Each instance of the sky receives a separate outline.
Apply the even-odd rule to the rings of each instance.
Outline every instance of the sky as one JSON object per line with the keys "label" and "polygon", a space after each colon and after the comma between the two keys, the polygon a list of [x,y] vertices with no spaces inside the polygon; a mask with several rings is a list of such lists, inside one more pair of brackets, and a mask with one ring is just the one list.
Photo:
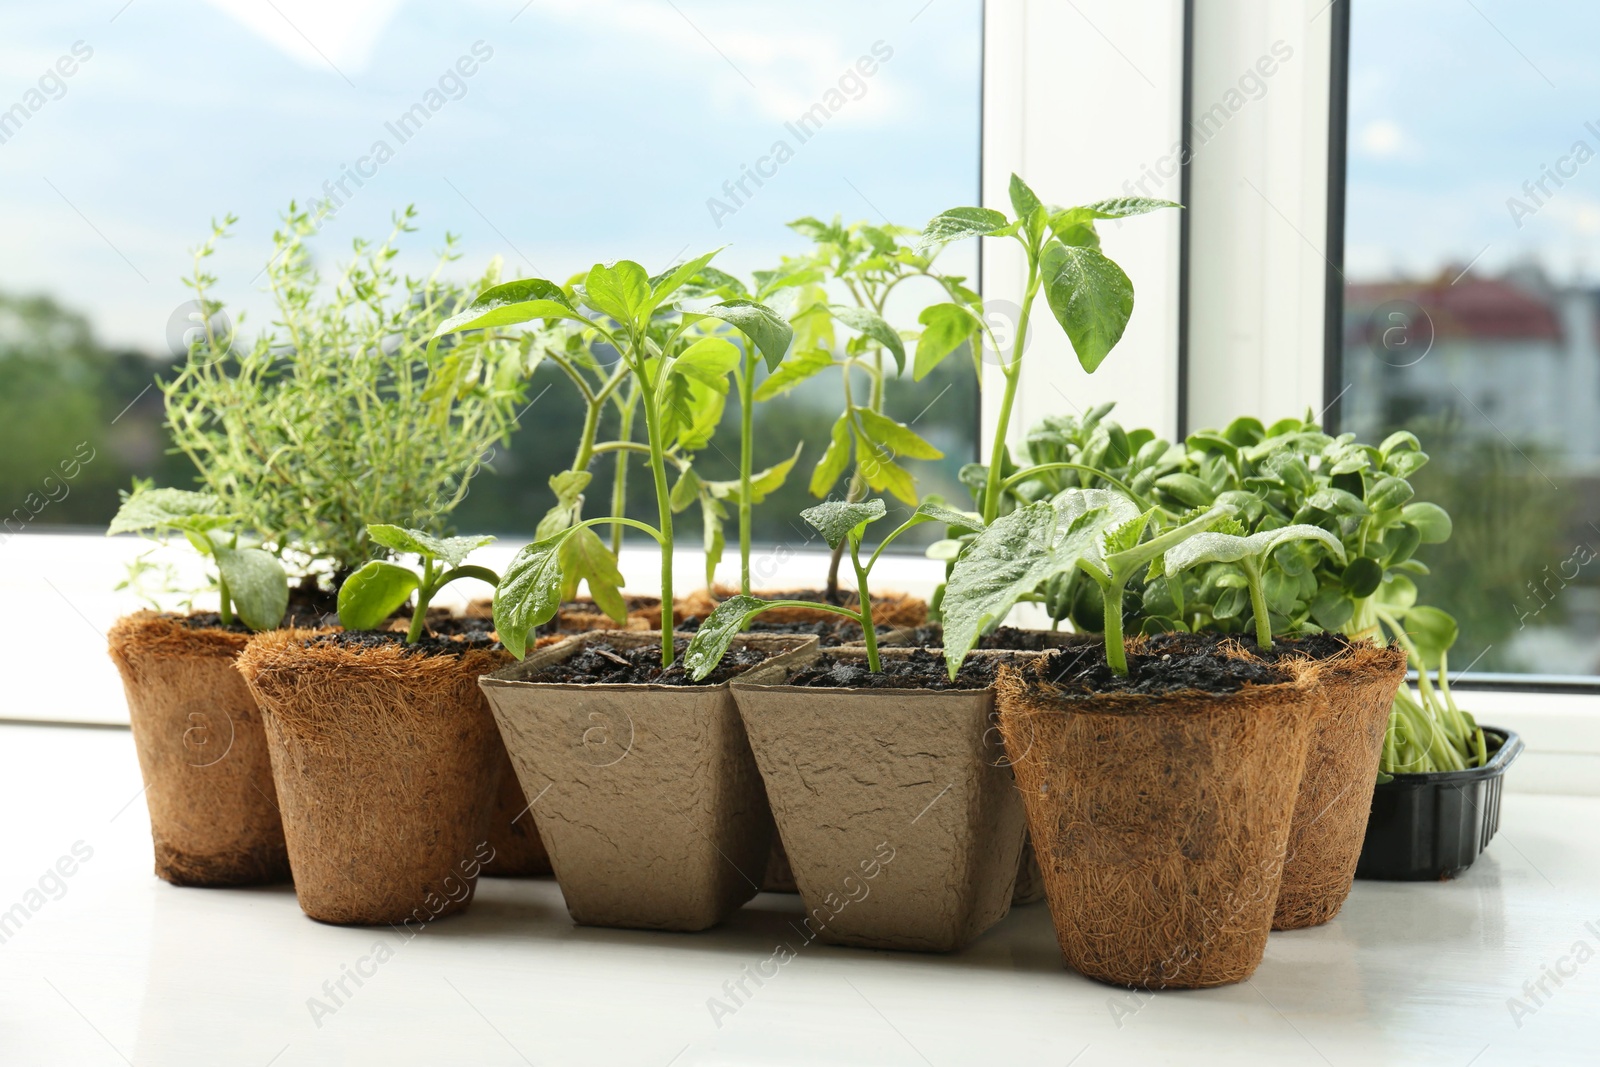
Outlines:
{"label": "sky", "polygon": [[[190,296],[181,283],[213,218],[237,214],[235,233],[209,265],[230,308],[261,324],[271,306],[256,289],[274,226],[288,201],[335,195],[339,207],[315,239],[319,262],[345,263],[353,236],[383,237],[393,210],[415,203],[421,230],[405,240],[403,264],[420,273],[448,230],[463,237],[462,278],[500,254],[508,274],[564,278],[596,262],[632,257],[653,271],[723,244],[720,266],[741,274],[803,249],[782,223],[805,214],[920,225],[944,208],[977,202],[982,8],[978,0],[811,0],[753,5],[726,0],[461,0],[448,4],[387,0],[94,0],[90,3],[7,5],[0,15],[0,209],[5,220],[0,291],[49,294],[89,315],[101,341],[155,351],[166,347],[168,317]],[[803,139],[787,126],[820,102],[829,118]],[[397,122],[420,103],[421,121]],[[768,174],[758,187],[747,170]]]}
{"label": "sky", "polygon": [[[1435,274],[1449,264],[1491,274],[1509,265],[1536,260],[1560,280],[1600,280],[1600,64],[1594,60],[1600,38],[1600,5],[1588,0],[1358,0],[1352,6],[1346,271],[1352,281]],[[1546,176],[1545,167],[1567,171],[1561,185]],[[1523,184],[1543,179],[1546,191],[1526,192]],[[1581,140],[1595,157],[1579,163]]]}

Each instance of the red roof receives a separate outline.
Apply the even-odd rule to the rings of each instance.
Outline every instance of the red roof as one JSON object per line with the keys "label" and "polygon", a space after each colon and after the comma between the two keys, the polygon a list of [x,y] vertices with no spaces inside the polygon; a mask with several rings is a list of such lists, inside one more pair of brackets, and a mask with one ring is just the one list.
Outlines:
{"label": "red roof", "polygon": [[1562,341],[1562,326],[1553,303],[1509,282],[1497,279],[1462,278],[1453,285],[1444,277],[1428,282],[1355,283],[1346,288],[1346,314],[1360,321],[1350,331],[1362,339],[1370,325],[1366,320],[1371,311],[1390,301],[1409,301],[1424,310],[1432,321],[1436,338],[1447,339]]}

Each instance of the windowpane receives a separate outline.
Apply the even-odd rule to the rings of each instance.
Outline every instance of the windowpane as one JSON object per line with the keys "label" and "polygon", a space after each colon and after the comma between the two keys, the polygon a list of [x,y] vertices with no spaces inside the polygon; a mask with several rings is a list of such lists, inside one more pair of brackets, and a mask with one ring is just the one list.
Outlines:
{"label": "windowpane", "polygon": [[[402,267],[424,273],[448,230],[463,237],[457,278],[475,278],[493,256],[504,256],[506,274],[565,278],[599,260],[638,258],[652,271],[724,244],[718,265],[743,277],[811,247],[784,224],[802,215],[918,226],[942,208],[977,201],[981,42],[980,0],[868,5],[826,0],[752,8],[726,0],[651,2],[408,5],[376,0],[334,5],[288,0],[266,5],[216,0],[186,5],[131,4],[110,20],[61,5],[14,6],[5,14],[0,112],[0,193],[8,254],[0,258],[0,499],[9,510],[72,466],[70,492],[29,513],[25,525],[103,524],[135,474],[188,486],[187,463],[166,453],[158,392],[143,388],[182,349],[189,252],[227,212],[240,221],[208,268],[248,338],[273,319],[260,274],[278,218],[290,200],[333,204],[314,244],[325,271],[348,262],[353,237],[383,238],[393,211],[415,203],[420,230],[403,241]],[[526,535],[552,501],[545,479],[569,464],[583,413],[566,381],[549,368],[534,381],[524,427],[457,512],[458,526]],[[978,423],[971,367],[953,359],[932,379],[892,385],[887,409],[944,450],[946,460],[916,464],[924,488],[962,498],[955,471],[974,454]],[[789,484],[761,511],[760,539],[785,537],[842,397],[836,374],[770,408],[754,456],[759,468],[806,447]],[[728,404],[721,430],[701,460],[708,478],[736,476],[737,404]],[[906,285],[889,317],[904,329],[938,292]],[[971,248],[950,252],[948,270],[972,275]]]}
{"label": "windowpane", "polygon": [[1433,460],[1413,478],[1419,497],[1445,505],[1455,520],[1454,537],[1427,556],[1434,573],[1418,582],[1423,597],[1457,616],[1462,634],[1451,656],[1452,669],[1579,675],[1600,674],[1600,268],[1600,114],[1593,109],[1600,83],[1591,43],[1600,35],[1600,9],[1591,3],[1386,0],[1354,4],[1351,22],[1344,361],[1341,427],[1375,442],[1398,428],[1416,431]]}

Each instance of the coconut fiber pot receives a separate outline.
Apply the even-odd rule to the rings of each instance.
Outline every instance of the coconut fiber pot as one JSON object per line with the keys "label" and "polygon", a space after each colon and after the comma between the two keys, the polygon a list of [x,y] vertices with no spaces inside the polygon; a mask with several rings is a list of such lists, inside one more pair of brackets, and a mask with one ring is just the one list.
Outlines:
{"label": "coconut fiber pot", "polygon": [[[587,925],[690,931],[714,926],[759,891],[773,839],[772,816],[728,685],[572,684],[528,680],[595,643],[619,649],[659,645],[660,634],[612,631],[583,634],[544,650],[481,680],[508,749],[574,922]],[[747,635],[734,644],[771,652],[770,670],[815,656],[815,638]]]}
{"label": "coconut fiber pot", "polygon": [[122,677],[150,816],[157,876],[174,884],[190,886],[234,886],[287,880],[289,864],[263,727],[256,703],[233,664],[250,637],[247,632],[191,625],[181,617],[141,612],[120,619],[108,633],[109,652]]}
{"label": "coconut fiber pot", "polygon": [[482,875],[496,877],[532,877],[550,875],[552,871],[548,853],[539,835],[530,804],[525,797],[514,769],[502,743],[498,761],[501,765],[500,780],[489,822],[487,838],[494,857],[483,865]]}
{"label": "coconut fiber pot", "polygon": [[1302,667],[1256,665],[1270,681],[1221,694],[1190,690],[1160,696],[1129,692],[1075,696],[1051,690],[1055,655],[1017,667],[1002,666],[997,691],[1001,729],[1023,800],[1060,947],[1068,965],[1094,979],[1139,988],[1204,987],[1242,981],[1260,964],[1271,925],[1294,806],[1312,725],[1321,713],[1316,685]]}
{"label": "coconut fiber pot", "polygon": [[[731,683],[806,911],[809,932],[829,942],[862,947],[919,951],[951,951],[965,946],[1008,913],[1018,870],[1025,819],[993,722],[993,689],[837,688],[784,685],[784,676],[752,677]],[[835,649],[830,654],[838,661],[865,662],[865,650]],[[910,649],[884,649],[884,660],[909,657]]]}
{"label": "coconut fiber pot", "polygon": [[1404,682],[1407,659],[1403,650],[1360,643],[1332,658],[1308,661],[1324,700],[1322,714],[1314,721],[1304,774],[1298,792],[1273,926],[1275,930],[1296,929],[1325,923],[1337,914],[1350,891],[1363,845],[1384,735],[1397,689]]}
{"label": "coconut fiber pot", "polygon": [[[509,661],[505,650],[433,637],[421,648],[368,635],[318,634],[300,629],[256,636],[237,663],[262,709],[299,903],[308,916],[324,922],[347,924],[424,923],[467,907],[483,863],[493,856],[486,836],[503,756],[499,738],[477,678]],[[367,644],[330,643],[345,636],[375,639]]]}

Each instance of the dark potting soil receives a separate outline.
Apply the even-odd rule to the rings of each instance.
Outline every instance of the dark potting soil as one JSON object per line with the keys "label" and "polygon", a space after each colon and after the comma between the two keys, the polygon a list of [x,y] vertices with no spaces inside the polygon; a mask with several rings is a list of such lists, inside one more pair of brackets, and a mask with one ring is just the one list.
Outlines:
{"label": "dark potting soil", "polygon": [[1166,694],[1187,691],[1230,694],[1248,685],[1272,685],[1290,680],[1280,669],[1259,659],[1229,655],[1221,646],[1231,638],[1223,635],[1174,633],[1158,635],[1141,642],[1130,642],[1126,650],[1129,672],[1125,677],[1114,674],[1107,663],[1104,643],[1082,644],[1045,653],[1031,673],[1036,684],[1042,683],[1062,693],[1083,695],[1113,693]]}
{"label": "dark potting soil", "polygon": [[494,650],[502,647],[491,636],[487,630],[463,631],[454,637],[431,631],[415,643],[407,644],[405,632],[385,631],[346,631],[342,630],[313,636],[306,641],[306,647],[328,646],[354,650],[367,648],[398,647],[408,654],[427,655],[459,655],[470,650]]}
{"label": "dark potting soil", "polygon": [[999,660],[996,656],[968,659],[953,682],[950,678],[942,655],[917,647],[903,657],[885,657],[879,662],[883,670],[875,673],[869,670],[863,657],[846,659],[825,653],[809,664],[793,672],[785,684],[793,686],[828,688],[960,690],[987,688],[995,679]]}
{"label": "dark potting soil", "polygon": [[249,634],[251,631],[235,617],[234,621],[226,625],[222,624],[220,612],[200,612],[186,615],[169,614],[165,617],[175,620],[188,629],[205,629],[222,630],[233,633]]}
{"label": "dark potting soil", "polygon": [[[842,617],[838,622],[830,621],[780,623],[763,623],[759,617],[747,629],[752,632],[808,636],[817,636],[820,647],[833,647],[861,641],[863,633],[862,626]],[[674,628],[680,632],[695,632],[704,621],[700,616],[691,616],[676,623]],[[880,635],[889,633],[892,628],[880,626],[876,628]]]}
{"label": "dark potting soil", "polygon": [[1264,650],[1259,648],[1252,639],[1247,644],[1247,648],[1253,655],[1272,663],[1285,659],[1306,658],[1319,661],[1331,658],[1349,651],[1352,646],[1351,640],[1343,634],[1326,632],[1293,637],[1274,637],[1272,647]]}
{"label": "dark potting soil", "polygon": [[762,650],[735,646],[729,649],[718,666],[705,678],[698,681],[690,678],[683,665],[683,655],[688,646],[688,639],[675,640],[676,655],[672,665],[664,670],[661,666],[661,646],[654,641],[634,647],[618,648],[606,642],[591,643],[567,659],[527,676],[526,681],[541,683],[586,684],[718,685],[757,666],[769,658],[772,653]]}
{"label": "dark potting soil", "polygon": [[[987,650],[1042,652],[1061,647],[1064,641],[1071,644],[1096,643],[1101,640],[1099,634],[1077,634],[1070,632],[1057,632],[1002,626],[991,633],[981,636],[975,648]],[[895,632],[895,645],[902,647],[943,648],[943,627],[935,623],[924,626]]]}

